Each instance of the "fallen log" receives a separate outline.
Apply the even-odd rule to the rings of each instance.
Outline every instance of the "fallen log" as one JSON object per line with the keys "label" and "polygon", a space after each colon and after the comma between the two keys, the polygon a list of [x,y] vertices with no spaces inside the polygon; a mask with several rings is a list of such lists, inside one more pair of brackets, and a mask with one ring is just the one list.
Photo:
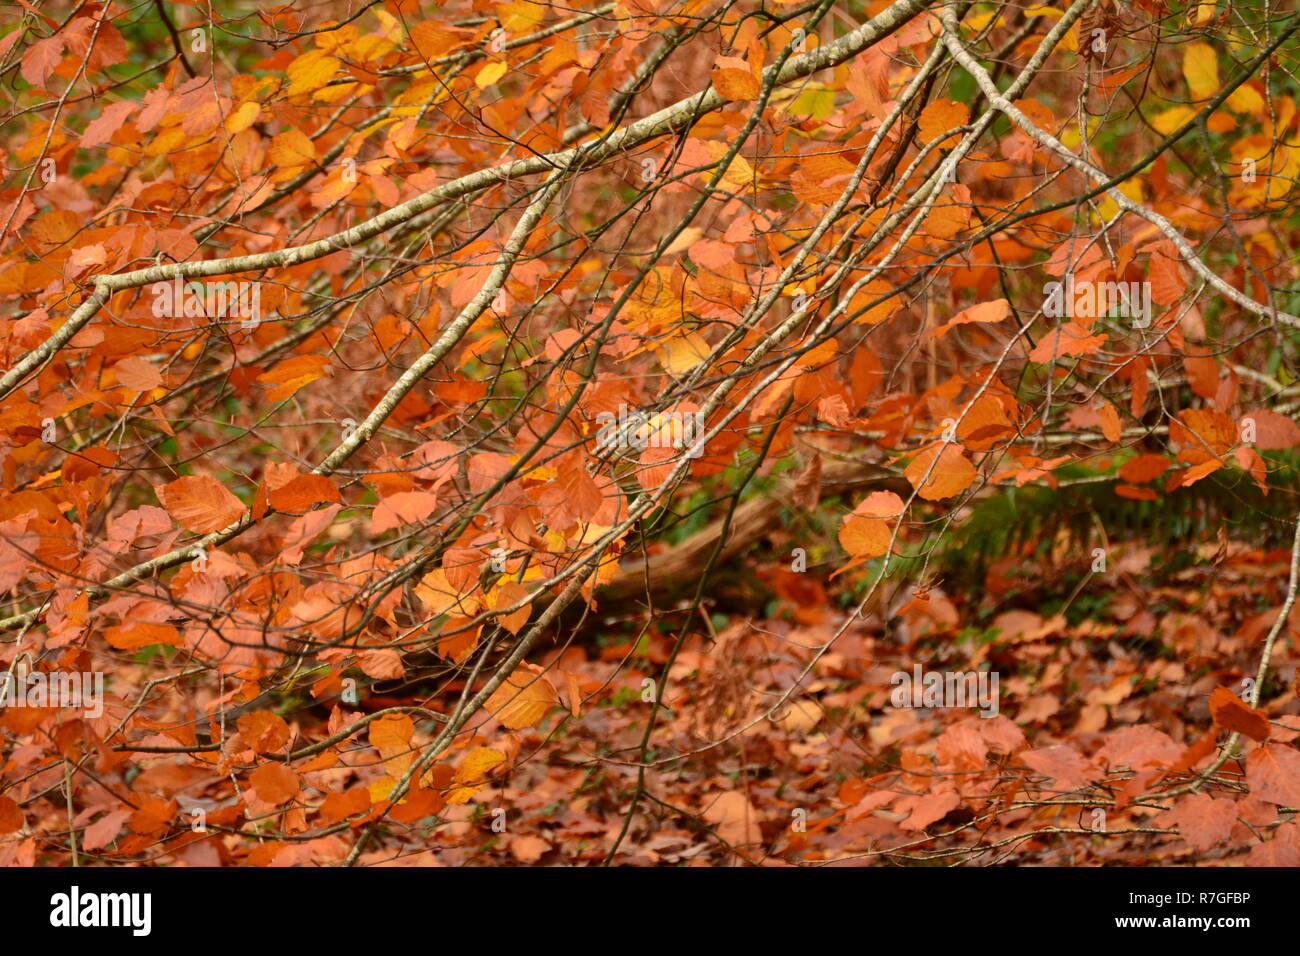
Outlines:
{"label": "fallen log", "polygon": [[[728,561],[756,543],[780,525],[782,509],[812,511],[821,499],[870,486],[889,488],[904,495],[911,490],[903,478],[875,463],[843,458],[828,458],[814,453],[800,473],[781,480],[769,491],[741,502],[733,513],[727,538],[714,568],[720,571]],[[646,595],[647,585],[656,596],[678,593],[693,587],[722,535],[726,511],[720,508],[721,514],[706,526],[679,543],[659,552],[628,559],[622,563],[613,577],[596,592],[602,606]]]}

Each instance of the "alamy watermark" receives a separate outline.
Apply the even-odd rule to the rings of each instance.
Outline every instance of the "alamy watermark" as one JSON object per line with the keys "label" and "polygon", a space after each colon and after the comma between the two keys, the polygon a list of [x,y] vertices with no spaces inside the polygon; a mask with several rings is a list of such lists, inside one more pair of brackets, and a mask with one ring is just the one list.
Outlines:
{"label": "alamy watermark", "polygon": [[179,277],[169,282],[156,282],[149,287],[154,297],[152,312],[155,317],[207,317],[212,319],[239,318],[245,328],[254,328],[261,322],[261,283],[248,281],[210,282],[183,282]]}
{"label": "alamy watermark", "polygon": [[66,928],[91,927],[129,927],[135,937],[148,936],[151,931],[151,894],[147,892],[98,893],[81,891],[78,885],[73,885],[68,893],[57,893],[50,897],[51,910],[49,920],[51,926]]}
{"label": "alamy watermark", "polygon": [[103,715],[104,677],[102,672],[85,673],[65,672],[48,673],[33,671],[21,676],[11,671],[5,671],[0,674],[0,707],[70,708],[83,710],[87,717],[97,718]]}
{"label": "alamy watermark", "polygon": [[1043,313],[1047,318],[1097,318],[1111,315],[1134,319],[1134,328],[1147,328],[1153,319],[1150,282],[1107,282],[1075,281],[1073,275],[1067,274],[1064,282],[1049,282],[1043,288],[1044,300]]}
{"label": "alamy watermark", "polygon": [[702,453],[702,440],[705,429],[704,414],[700,412],[677,412],[653,414],[634,409],[629,412],[628,405],[620,404],[618,413],[601,412],[596,415],[599,428],[596,438],[597,452],[617,448],[633,448],[664,447],[685,449],[687,458],[699,458]]}
{"label": "alamy watermark", "polygon": [[890,683],[895,686],[890,698],[892,706],[899,708],[979,708],[981,717],[989,718],[999,714],[999,676],[996,671],[942,672],[934,671],[924,672],[918,663],[911,673],[899,670],[891,676]]}

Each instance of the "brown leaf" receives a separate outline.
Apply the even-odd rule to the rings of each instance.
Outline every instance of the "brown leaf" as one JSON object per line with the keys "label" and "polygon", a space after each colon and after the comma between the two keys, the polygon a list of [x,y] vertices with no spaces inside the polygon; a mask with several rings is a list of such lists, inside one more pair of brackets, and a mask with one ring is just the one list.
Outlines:
{"label": "brown leaf", "polygon": [[1054,780],[1061,789],[1072,790],[1086,787],[1098,773],[1095,764],[1081,755],[1076,749],[1068,745],[1054,745],[1047,747],[1023,752],[1019,758],[1031,769]]}
{"label": "brown leaf", "polygon": [[1198,852],[1204,852],[1228,836],[1237,820],[1237,813],[1234,801],[1226,799],[1215,799],[1207,794],[1195,793],[1181,798],[1172,809],[1163,814],[1158,820],[1159,825],[1175,825],[1181,834]]}
{"label": "brown leaf", "polygon": [[270,491],[269,498],[270,505],[277,511],[290,514],[303,514],[319,503],[336,503],[341,501],[339,490],[332,480],[322,475],[306,474],[295,477],[283,485]]}
{"label": "brown leaf", "polygon": [[1211,694],[1209,707],[1214,723],[1228,731],[1242,733],[1262,743],[1268,739],[1270,731],[1269,721],[1264,713],[1248,705],[1226,687],[1217,686]]}
{"label": "brown leaf", "polygon": [[1248,756],[1246,770],[1247,783],[1253,796],[1275,804],[1295,807],[1300,805],[1300,754],[1292,747],[1280,744],[1272,744],[1255,750]]}

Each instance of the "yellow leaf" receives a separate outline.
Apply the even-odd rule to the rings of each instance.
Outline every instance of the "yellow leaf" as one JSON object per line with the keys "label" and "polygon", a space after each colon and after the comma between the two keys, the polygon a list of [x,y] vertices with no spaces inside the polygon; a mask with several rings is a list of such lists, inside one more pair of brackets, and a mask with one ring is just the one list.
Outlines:
{"label": "yellow leaf", "polygon": [[455,774],[454,778],[457,783],[468,784],[476,783],[480,780],[491,770],[506,760],[505,754],[496,749],[488,747],[478,747],[469,753],[464,759]]}
{"label": "yellow leaf", "polygon": [[298,57],[287,67],[286,72],[290,82],[286,94],[290,97],[312,92],[325,86],[334,75],[340,66],[340,61],[320,50],[311,50]]}
{"label": "yellow leaf", "polygon": [[[493,610],[509,607],[525,599],[528,595],[528,588],[521,583],[513,580],[504,580],[494,587],[488,598],[488,606]],[[513,634],[517,634],[519,630],[528,620],[531,614],[531,605],[526,605],[511,613],[500,617],[499,622],[501,626]]]}
{"label": "yellow leaf", "polygon": [[1218,91],[1219,85],[1217,53],[1211,45],[1201,42],[1194,42],[1187,45],[1184,50],[1182,69],[1193,98],[1199,100],[1209,98]]}
{"label": "yellow leaf", "polygon": [[667,371],[673,374],[680,374],[694,367],[709,355],[710,349],[706,340],[699,333],[693,332],[675,334],[657,345],[657,350],[661,363]]}
{"label": "yellow leaf", "polygon": [[1235,88],[1226,100],[1226,105],[1234,112],[1241,114],[1249,114],[1253,115],[1262,114],[1265,109],[1265,103],[1262,95],[1252,86],[1244,84]]}
{"label": "yellow leaf", "polygon": [[372,805],[386,801],[399,782],[396,778],[388,776],[370,782],[367,788]]}
{"label": "yellow leaf", "polygon": [[[722,178],[722,182],[730,186],[738,188],[748,188],[753,185],[757,177],[756,172],[751,164],[742,156],[737,154],[732,160]],[[705,150],[714,161],[720,161],[731,147],[728,143],[715,140],[710,140],[703,143]]]}
{"label": "yellow leaf", "polygon": [[424,576],[414,589],[416,595],[430,617],[435,617],[451,612],[467,617],[473,616],[479,610],[480,600],[477,594],[462,595],[451,585],[442,569],[435,569]]}
{"label": "yellow leaf", "polygon": [[475,81],[476,86],[480,89],[484,89],[496,83],[505,73],[507,69],[506,63],[500,61],[487,64],[476,76]]}
{"label": "yellow leaf", "polygon": [[502,26],[508,33],[517,34],[530,32],[542,21],[545,7],[533,0],[517,0],[497,8],[497,16]]}
{"label": "yellow leaf", "polygon": [[412,743],[414,728],[413,720],[405,714],[388,714],[370,724],[368,731],[369,742],[379,753],[383,759],[386,772],[395,777],[400,777],[409,767],[414,759],[414,749]]}
{"label": "yellow leaf", "polygon": [[229,134],[234,135],[251,127],[261,113],[261,105],[256,102],[246,102],[227,117],[225,123],[225,129]]}
{"label": "yellow leaf", "polygon": [[834,90],[809,88],[804,90],[785,108],[788,113],[807,116],[818,119],[824,119],[830,116],[834,110]]}
{"label": "yellow leaf", "polygon": [[502,725],[511,730],[523,729],[537,724],[560,699],[550,682],[539,668],[522,665],[511,673],[486,702],[486,709],[495,716]]}
{"label": "yellow leaf", "polygon": [[314,144],[306,135],[296,128],[292,128],[273,137],[269,150],[269,160],[275,165],[295,175],[301,168],[314,164],[316,159],[316,152]]}
{"label": "yellow leaf", "polygon": [[788,709],[783,716],[778,719],[779,724],[787,733],[805,733],[814,729],[823,717],[823,710],[818,704],[815,698],[808,697],[791,701]]}

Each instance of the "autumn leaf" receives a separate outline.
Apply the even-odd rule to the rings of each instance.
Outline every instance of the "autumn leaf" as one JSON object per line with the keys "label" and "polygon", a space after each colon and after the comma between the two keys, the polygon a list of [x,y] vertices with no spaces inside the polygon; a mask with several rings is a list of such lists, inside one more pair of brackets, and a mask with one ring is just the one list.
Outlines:
{"label": "autumn leaf", "polygon": [[1286,450],[1300,445],[1300,427],[1293,419],[1270,409],[1256,409],[1242,413],[1240,420],[1240,431],[1247,436],[1253,435],[1251,442],[1258,450]]}
{"label": "autumn leaf", "polygon": [[25,81],[35,87],[44,88],[49,78],[54,72],[62,58],[64,39],[57,34],[33,43],[22,57],[20,72]]}
{"label": "autumn leaf", "polygon": [[1197,41],[1183,45],[1182,72],[1187,82],[1193,100],[1207,99],[1219,91],[1218,63],[1217,53],[1211,45]]}
{"label": "autumn leaf", "polygon": [[105,639],[109,645],[120,650],[137,650],[141,648],[156,645],[181,646],[180,632],[173,626],[162,623],[153,623],[142,621],[129,621],[124,623],[106,628],[104,632]]}
{"label": "autumn leaf", "polygon": [[329,365],[329,360],[323,356],[305,355],[292,357],[280,363],[270,370],[258,376],[258,381],[274,386],[265,393],[267,400],[273,402],[283,401],[305,386],[323,377]]}
{"label": "autumn leaf", "polygon": [[430,617],[436,617],[450,612],[465,616],[472,616],[480,608],[480,599],[476,594],[462,591],[451,584],[445,571],[441,569],[435,569],[424,576],[414,590],[415,594]]}
{"label": "autumn leaf", "polygon": [[906,466],[904,474],[921,498],[930,501],[937,501],[956,496],[971,486],[979,474],[958,445],[949,444],[943,445],[935,444],[920,453]]}
{"label": "autumn leaf", "polygon": [[269,762],[262,765],[250,775],[249,781],[259,799],[271,804],[278,806],[291,800],[301,790],[301,782],[297,774],[285,765],[278,762]]}
{"label": "autumn leaf", "polygon": [[227,488],[214,478],[207,476],[187,476],[156,488],[159,500],[166,511],[182,528],[200,534],[207,534],[225,529],[244,515],[246,508]]}
{"label": "autumn leaf", "polygon": [[454,778],[457,783],[468,784],[478,783],[489,771],[503,763],[506,759],[505,754],[493,748],[485,747],[479,747],[467,754],[457,770]]}
{"label": "autumn leaf", "polygon": [[1118,412],[1111,403],[1101,400],[1097,411],[1098,417],[1104,437],[1112,443],[1120,442],[1122,435],[1122,428]]}
{"label": "autumn leaf", "polygon": [[1208,704],[1215,724],[1229,731],[1242,733],[1262,743],[1268,739],[1270,730],[1268,719],[1262,712],[1246,704],[1235,694],[1223,686],[1217,686],[1212,693]]}
{"label": "autumn leaf", "polygon": [[161,373],[154,364],[143,358],[136,356],[130,356],[118,362],[114,367],[119,384],[135,392],[147,392],[161,385],[163,381]]}
{"label": "autumn leaf", "polygon": [[475,79],[475,85],[480,89],[484,89],[496,83],[505,75],[507,68],[506,62],[498,61],[486,65],[477,72]]}
{"label": "autumn leaf", "polygon": [[399,776],[406,771],[414,760],[412,740],[414,732],[414,723],[407,714],[386,714],[372,722],[368,729],[368,738],[370,743],[380,754],[383,759],[385,769],[390,776]]}
{"label": "autumn leaf", "polygon": [[370,530],[371,535],[378,535],[406,524],[419,522],[429,517],[437,507],[438,501],[437,496],[428,492],[411,491],[396,493],[386,496],[376,505],[371,517]]}
{"label": "autumn leaf", "polygon": [[1010,303],[1005,299],[997,299],[964,309],[945,324],[937,327],[931,331],[930,335],[939,339],[954,327],[962,324],[977,323],[986,324],[1002,321],[1011,315]]}
{"label": "autumn leaf", "polygon": [[757,843],[761,840],[760,819],[758,812],[742,792],[734,789],[722,793],[708,803],[701,815],[704,820],[710,824],[721,839],[734,846],[741,847]]}
{"label": "autumn leaf", "polygon": [[24,824],[24,818],[22,813],[15,801],[6,795],[0,795],[0,834],[8,834],[20,829]]}
{"label": "autumn leaf", "polygon": [[285,70],[290,82],[285,94],[290,97],[313,92],[325,86],[341,66],[340,61],[320,50],[309,50],[293,60]]}
{"label": "autumn leaf", "polygon": [[1228,799],[1217,799],[1205,793],[1193,793],[1179,798],[1172,809],[1159,816],[1156,821],[1161,826],[1175,826],[1183,837],[1198,851],[1204,852],[1228,837],[1237,822],[1237,811],[1235,803]]}
{"label": "autumn leaf", "polygon": [[304,169],[314,165],[316,161],[316,148],[310,139],[299,130],[291,128],[279,134],[272,139],[269,152],[269,160],[280,168],[280,176],[288,180]]}
{"label": "autumn leaf", "polygon": [[744,60],[733,57],[719,56],[711,75],[711,81],[716,90],[730,100],[748,100],[757,98],[761,89],[759,81]]}
{"label": "autumn leaf", "polygon": [[288,482],[272,490],[269,495],[269,504],[277,511],[290,514],[303,514],[318,503],[336,503],[341,501],[339,490],[332,480],[322,475],[299,475]]}
{"label": "autumn leaf", "polygon": [[559,703],[559,697],[551,683],[541,671],[522,664],[495,690],[486,702],[486,708],[505,727],[514,730],[530,727],[538,723],[550,709]]}
{"label": "autumn leaf", "polygon": [[1281,744],[1271,744],[1257,749],[1249,754],[1246,761],[1246,782],[1253,796],[1275,804],[1294,807],[1300,804],[1300,754],[1292,747]]}
{"label": "autumn leaf", "polygon": [[1031,769],[1054,780],[1060,789],[1073,790],[1086,786],[1099,772],[1091,761],[1087,760],[1074,748],[1068,745],[1055,745],[1022,752],[1018,758]]}
{"label": "autumn leaf", "polygon": [[925,829],[945,816],[960,805],[961,799],[957,794],[949,789],[920,796],[908,797],[898,802],[897,807],[898,812],[907,814],[906,818],[898,825],[904,830],[916,831]]}
{"label": "autumn leaf", "polygon": [[126,100],[105,105],[98,117],[88,123],[81,136],[79,143],[82,148],[89,149],[102,145],[111,141],[114,134],[120,129],[127,118],[139,108],[139,104]]}
{"label": "autumn leaf", "polygon": [[1044,363],[1056,361],[1072,356],[1083,356],[1095,354],[1109,337],[1107,333],[1092,335],[1086,327],[1075,322],[1070,321],[1042,337],[1029,354],[1029,361]]}
{"label": "autumn leaf", "polygon": [[280,751],[288,743],[290,736],[290,728],[283,718],[271,711],[260,710],[241,715],[237,720],[237,725],[241,739],[257,753],[272,753]]}
{"label": "autumn leaf", "polygon": [[1120,477],[1127,482],[1138,484],[1153,480],[1168,470],[1170,463],[1168,459],[1161,455],[1147,453],[1137,456],[1124,463],[1119,472]]}
{"label": "autumn leaf", "polygon": [[923,144],[927,144],[937,139],[955,135],[954,130],[966,124],[969,116],[969,110],[967,106],[949,99],[938,99],[927,105],[920,115],[918,122],[919,141]]}
{"label": "autumn leaf", "polygon": [[888,522],[880,518],[865,517],[857,514],[851,514],[846,516],[838,531],[838,538],[847,553],[856,558],[874,558],[889,552],[892,531]]}

